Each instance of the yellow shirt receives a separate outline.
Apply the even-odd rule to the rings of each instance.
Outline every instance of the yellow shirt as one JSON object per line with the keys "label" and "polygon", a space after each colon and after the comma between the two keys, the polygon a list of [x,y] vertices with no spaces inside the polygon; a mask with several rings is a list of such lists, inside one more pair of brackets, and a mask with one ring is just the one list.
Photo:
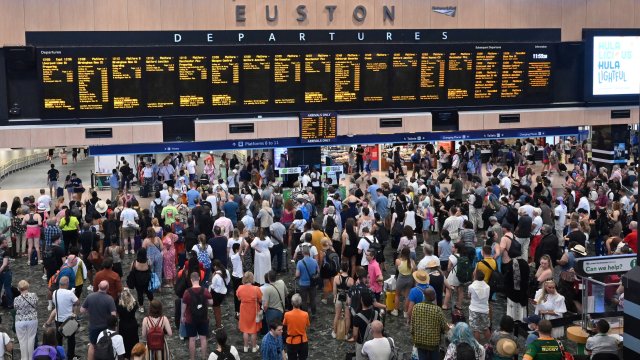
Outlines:
{"label": "yellow shirt", "polygon": [[68,224],[67,225],[66,218],[63,217],[60,221],[59,227],[60,227],[62,231],[69,231],[78,230],[79,228],[79,222],[77,218],[73,216],[70,216],[69,219],[70,219]]}
{"label": "yellow shirt", "polygon": [[482,271],[484,274],[484,281],[488,284],[491,274],[493,271],[497,271],[497,264],[495,260],[493,258],[489,257],[485,257],[483,260],[488,263],[491,267],[491,269],[490,269],[482,262],[478,262],[477,265],[476,270],[478,271]]}

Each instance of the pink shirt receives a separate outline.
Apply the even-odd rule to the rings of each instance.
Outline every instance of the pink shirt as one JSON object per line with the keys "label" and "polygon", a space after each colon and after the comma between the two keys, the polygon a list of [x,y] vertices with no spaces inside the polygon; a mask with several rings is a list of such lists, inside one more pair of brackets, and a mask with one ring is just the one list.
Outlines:
{"label": "pink shirt", "polygon": [[369,286],[374,293],[378,293],[382,292],[382,284],[378,283],[377,280],[382,274],[379,264],[374,258],[368,263]]}

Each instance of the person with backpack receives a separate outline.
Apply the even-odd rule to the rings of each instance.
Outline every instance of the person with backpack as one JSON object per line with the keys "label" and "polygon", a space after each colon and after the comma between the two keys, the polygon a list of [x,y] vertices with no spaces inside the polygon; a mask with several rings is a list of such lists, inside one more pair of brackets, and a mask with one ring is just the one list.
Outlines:
{"label": "person with backpack", "polygon": [[[55,306],[55,310],[53,310],[45,323],[46,327],[55,322],[55,327],[56,329],[63,325],[67,320],[75,317],[74,308],[79,302],[79,300],[71,289],[69,291],[69,278],[65,276],[60,279],[59,284],[60,285],[58,290],[54,291],[53,296]],[[71,360],[77,359],[75,356],[75,348],[76,344],[75,333],[70,336],[67,336],[68,356]],[[57,343],[62,344],[63,336],[61,331],[56,331]]]}
{"label": "person with backpack", "polygon": [[360,360],[364,359],[362,350],[364,343],[372,339],[372,334],[371,323],[376,320],[380,320],[380,312],[373,306],[374,298],[370,292],[364,292],[360,294],[361,309],[353,318],[353,335],[351,341],[355,340],[355,345],[356,359]]}
{"label": "person with backpack", "polygon": [[172,336],[172,331],[169,319],[163,315],[163,308],[162,303],[158,300],[152,300],[150,303],[148,316],[143,319],[141,334],[142,340],[146,342],[148,352],[151,358],[155,359],[166,360],[170,358],[169,350],[165,338],[167,336]]}
{"label": "person with backpack", "polygon": [[369,287],[373,293],[376,301],[380,301],[382,291],[382,287],[384,279],[380,266],[376,259],[376,255],[377,251],[370,248],[366,253],[367,260],[369,263],[368,268],[367,266],[369,281]]}
{"label": "person with backpack", "polygon": [[206,234],[199,234],[198,237],[198,243],[193,246],[191,250],[197,254],[197,260],[203,265],[205,272],[204,282],[207,282],[210,277],[211,273],[211,264],[213,256],[213,251],[211,247],[207,242]]}
{"label": "person with backpack", "polygon": [[331,283],[334,277],[338,274],[340,267],[340,259],[333,247],[330,239],[326,237],[321,240],[322,256],[320,271],[320,275],[323,280],[323,293],[321,296],[321,301],[324,305],[328,303],[328,299],[331,295],[332,287]]}
{"label": "person with backpack", "polygon": [[340,272],[334,277],[332,287],[333,289],[335,312],[333,323],[332,337],[336,339],[338,331],[338,324],[341,320],[344,310],[344,332],[343,336],[346,336],[346,333],[350,327],[351,313],[348,308],[347,302],[349,289],[354,285],[354,280],[349,275],[349,262],[343,259],[340,265]]}
{"label": "person with backpack", "polygon": [[372,338],[364,343],[361,351],[364,358],[371,360],[398,360],[398,349],[394,340],[390,337],[384,337],[384,326],[382,322],[378,320],[374,320],[370,326]]}
{"label": "person with backpack", "polygon": [[[463,360],[462,356],[458,357],[457,351],[464,343],[472,348],[472,353],[476,356],[471,356],[471,359],[480,360],[485,359],[485,348],[474,339],[470,326],[464,322],[458,322],[451,332],[451,341],[446,350],[444,360]],[[464,359],[468,359],[468,357],[464,357]]]}
{"label": "person with backpack", "polygon": [[300,294],[304,301],[303,309],[309,309],[314,316],[316,312],[316,304],[315,300],[316,294],[317,284],[320,278],[320,270],[316,260],[310,257],[310,248],[307,246],[303,246],[302,249],[303,258],[297,261],[296,267],[295,278],[298,279],[300,288]]}
{"label": "person with backpack", "polygon": [[99,333],[97,336],[97,341],[95,346],[95,350],[93,354],[93,358],[89,357],[90,359],[97,360],[123,360],[125,352],[124,341],[122,335],[118,334],[116,330],[118,319],[115,315],[111,315],[106,318],[107,328]]}
{"label": "person with backpack", "polygon": [[200,286],[200,276],[197,272],[193,272],[189,276],[192,287],[186,290],[182,298],[181,312],[182,318],[181,322],[185,324],[186,335],[189,339],[189,356],[190,360],[195,360],[196,344],[196,337],[200,337],[200,345],[202,358],[207,357],[207,337],[209,334],[208,311],[208,307],[213,305],[213,300],[209,291]]}
{"label": "person with backpack", "polygon": [[[464,285],[472,280],[473,268],[471,262],[465,252],[467,249],[462,241],[454,244],[451,255],[449,256],[447,282],[456,290],[456,298],[455,307],[458,311],[462,309],[462,302],[464,295]],[[448,307],[453,296],[452,291],[447,290],[443,306]]]}
{"label": "person with backpack", "polygon": [[[91,293],[87,296],[80,309],[80,313],[89,313],[89,323],[88,327],[90,344],[88,348],[88,359],[100,360],[95,356],[97,348],[98,336],[108,328],[114,330],[117,322],[116,313],[116,308],[115,303],[112,297],[108,295],[109,282],[103,281],[98,284],[98,291]],[[113,354],[109,360],[114,359]],[[113,318],[113,324],[110,322]],[[124,345],[122,348],[124,354]]]}

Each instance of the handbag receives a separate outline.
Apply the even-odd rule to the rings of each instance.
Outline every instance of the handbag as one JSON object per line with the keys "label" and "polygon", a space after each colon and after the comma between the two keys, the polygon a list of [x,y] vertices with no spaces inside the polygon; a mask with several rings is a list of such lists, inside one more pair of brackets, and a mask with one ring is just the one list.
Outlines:
{"label": "handbag", "polygon": [[346,320],[344,316],[341,316],[337,323],[336,335],[336,339],[339,340],[346,340],[346,331],[347,333],[346,324]]}
{"label": "handbag", "polygon": [[149,291],[153,292],[160,288],[160,280],[158,276],[155,272],[151,272],[148,289]]}
{"label": "handbag", "polygon": [[565,350],[561,342],[556,340],[558,344],[560,351],[561,352],[563,357],[561,358],[564,360],[574,360],[574,358],[572,354],[570,352],[566,351]]}
{"label": "handbag", "polygon": [[310,279],[310,286],[318,286],[318,285],[321,281],[321,279],[319,274],[317,271],[313,274],[311,274],[307,266],[305,261],[304,260],[301,260],[305,268]]}
{"label": "handbag", "polygon": [[260,306],[258,302],[258,298],[256,296],[256,315],[255,322],[258,323],[262,323],[262,322],[264,315],[263,309]]}
{"label": "handbag", "polygon": [[[71,316],[68,318],[57,327],[58,332],[64,337],[67,338],[74,335],[78,331],[79,327],[79,323],[74,316]],[[56,291],[54,297],[56,309],[60,309],[59,308],[57,300],[58,291]]]}

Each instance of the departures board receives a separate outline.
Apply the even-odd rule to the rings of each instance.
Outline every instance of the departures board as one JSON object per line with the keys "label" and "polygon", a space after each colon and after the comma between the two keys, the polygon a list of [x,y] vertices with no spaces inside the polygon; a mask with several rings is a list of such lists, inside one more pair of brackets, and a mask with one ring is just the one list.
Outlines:
{"label": "departures board", "polygon": [[553,89],[555,43],[506,44],[371,44],[298,46],[294,45],[258,46],[96,47],[37,48],[42,118],[85,118],[185,114],[238,114],[311,111],[327,109],[337,110],[431,108],[470,106],[474,107],[529,104],[546,104],[554,102]]}

